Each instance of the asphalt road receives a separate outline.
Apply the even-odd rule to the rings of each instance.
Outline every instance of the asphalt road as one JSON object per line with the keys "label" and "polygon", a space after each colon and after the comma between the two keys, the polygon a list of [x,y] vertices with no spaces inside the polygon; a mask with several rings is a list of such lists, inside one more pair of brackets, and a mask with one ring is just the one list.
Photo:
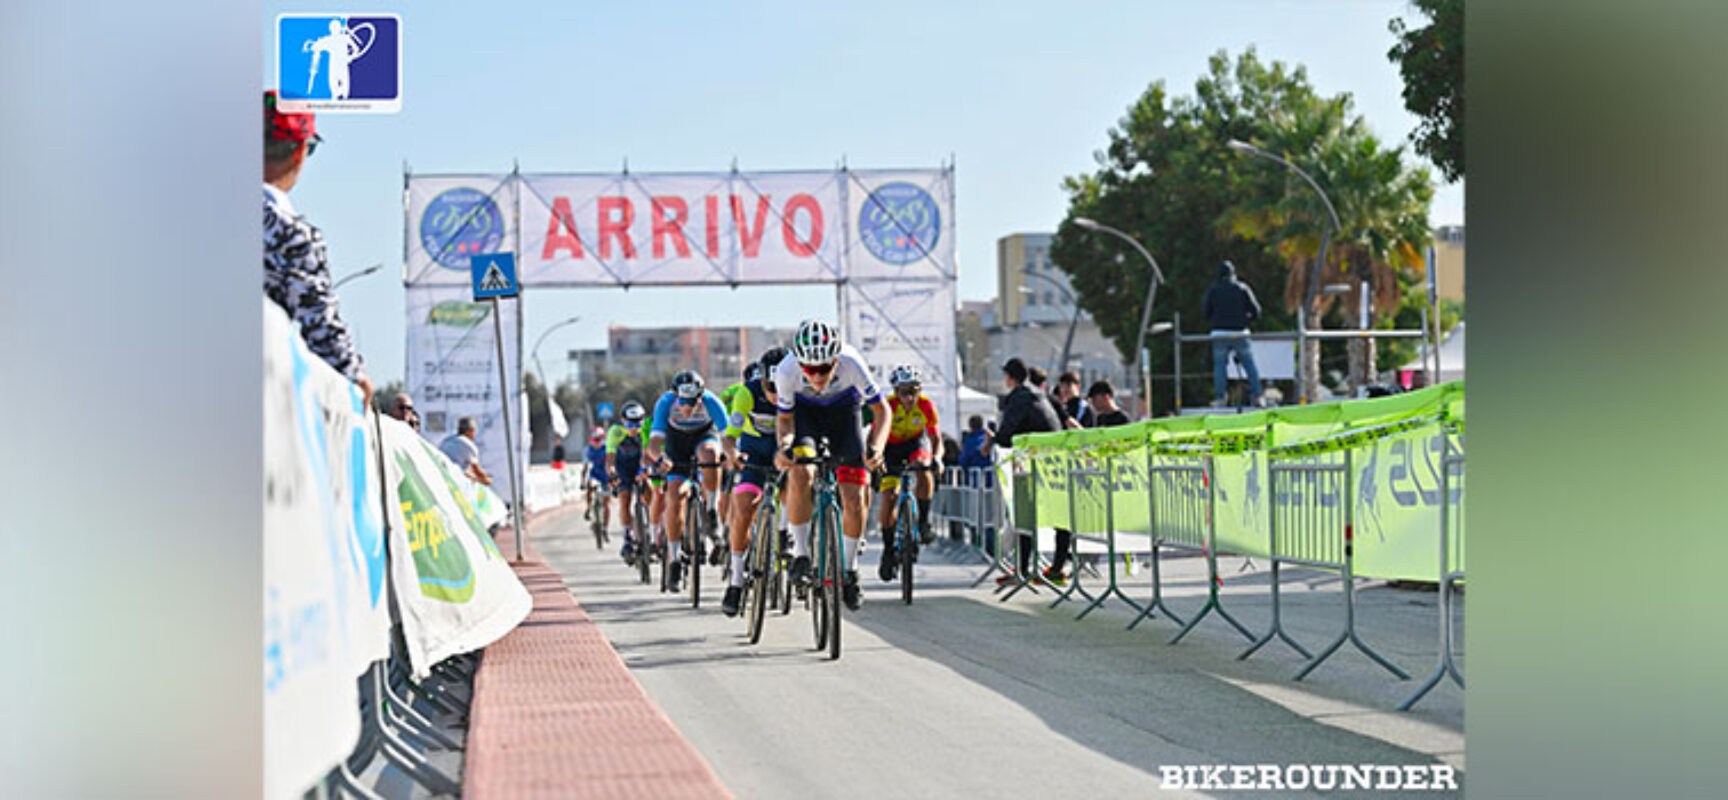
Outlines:
{"label": "asphalt road", "polygon": [[[737,796],[744,798],[957,797],[1030,793],[1086,797],[1213,796],[1226,793],[1161,789],[1160,766],[1232,764],[1451,764],[1463,783],[1463,693],[1448,683],[1434,690],[1411,714],[1392,710],[1435,663],[1436,594],[1368,585],[1357,592],[1361,635],[1415,677],[1401,682],[1347,647],[1299,684],[1290,679],[1304,661],[1281,644],[1269,645],[1247,662],[1234,659],[1246,642],[1220,620],[1208,619],[1178,645],[1165,644],[1178,627],[1158,617],[1125,631],[1134,614],[1116,600],[1077,623],[1078,603],[1049,608],[1050,591],[999,602],[988,586],[968,587],[983,568],[956,545],[918,565],[916,604],[900,604],[897,586],[876,581],[876,542],[864,556],[865,606],[845,616],[843,657],[837,663],[814,651],[808,611],[770,617],[760,645],[746,643],[743,620],[721,615],[719,569],[707,568],[703,609],[637,581],[613,552],[600,553],[579,513],[564,513],[531,532],[535,543],[649,692]],[[1336,577],[1286,571],[1284,612],[1287,629],[1313,651],[1337,635],[1343,620]],[[1269,621],[1265,570],[1236,573],[1240,560],[1222,561],[1227,607],[1256,633]],[[1164,560],[1168,601],[1185,616],[1204,599],[1203,561],[1189,558]],[[1145,572],[1123,581],[1136,599],[1150,594]],[[1253,796],[1294,796],[1302,793],[1262,791]]]}

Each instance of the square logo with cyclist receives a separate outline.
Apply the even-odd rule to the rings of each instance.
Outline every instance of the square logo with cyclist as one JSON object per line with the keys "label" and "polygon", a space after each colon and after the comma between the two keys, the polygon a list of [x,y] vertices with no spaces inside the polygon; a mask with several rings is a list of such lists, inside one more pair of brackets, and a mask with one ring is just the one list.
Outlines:
{"label": "square logo with cyclist", "polygon": [[393,14],[353,15],[325,14],[284,14],[277,17],[277,88],[281,109],[288,112],[393,113],[401,109],[402,48],[400,17]]}

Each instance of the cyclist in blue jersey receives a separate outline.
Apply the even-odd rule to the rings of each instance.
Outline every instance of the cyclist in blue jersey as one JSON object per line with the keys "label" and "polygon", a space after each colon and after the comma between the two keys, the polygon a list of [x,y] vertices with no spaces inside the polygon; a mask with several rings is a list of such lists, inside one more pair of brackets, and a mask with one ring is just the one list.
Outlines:
{"label": "cyclist in blue jersey", "polygon": [[[673,388],[660,398],[655,407],[648,451],[650,463],[668,465],[664,517],[668,541],[669,574],[668,589],[675,592],[680,590],[682,576],[681,549],[683,545],[684,499],[690,489],[692,464],[696,462],[718,462],[721,454],[720,433],[727,419],[727,412],[717,396],[706,389],[702,375],[686,369],[673,377]],[[719,468],[701,468],[702,490],[708,493],[710,515],[718,504]],[[702,558],[702,542],[693,542],[694,558]],[[715,530],[717,520],[711,518],[706,522]]]}
{"label": "cyclist in blue jersey", "polygon": [[588,446],[585,453],[585,459],[589,468],[588,479],[599,484],[603,487],[609,485],[608,475],[606,465],[606,431],[596,426],[592,431],[588,441]]}

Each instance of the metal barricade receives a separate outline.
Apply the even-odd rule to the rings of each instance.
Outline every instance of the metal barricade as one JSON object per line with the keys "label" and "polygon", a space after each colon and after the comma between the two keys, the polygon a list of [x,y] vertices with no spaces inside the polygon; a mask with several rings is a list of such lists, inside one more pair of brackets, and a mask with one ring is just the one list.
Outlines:
{"label": "metal barricade", "polygon": [[[1088,484],[1102,478],[1104,490],[1102,510],[1103,522],[1109,567],[1107,587],[1093,599],[1091,603],[1076,616],[1076,620],[1082,619],[1100,606],[1113,595],[1134,609],[1144,612],[1144,607],[1124,593],[1118,581],[1118,564],[1117,531],[1115,519],[1115,504],[1119,481],[1118,477],[1119,457],[1111,456],[1103,459],[1103,469],[1076,473]],[[1073,580],[1075,587],[1079,585],[1082,570],[1078,568],[1078,553],[1076,553],[1076,568],[1073,572]],[[1074,529],[1076,538],[1080,536],[1082,528],[1077,523]]]}
{"label": "metal barricade", "polygon": [[[1149,448],[1147,455],[1148,493],[1151,546],[1152,600],[1129,625],[1129,631],[1157,611],[1161,611],[1183,627],[1168,643],[1177,644],[1208,614],[1215,612],[1245,637],[1252,640],[1253,635],[1220,604],[1219,593],[1221,579],[1218,575],[1214,543],[1216,497],[1214,475],[1215,461],[1207,445],[1195,445],[1186,452],[1181,448]],[[1201,552],[1205,560],[1208,597],[1200,610],[1185,623],[1164,604],[1161,582],[1160,551],[1164,547]]]}
{"label": "metal barricade", "polygon": [[[1353,562],[1355,510],[1352,479],[1353,450],[1287,458],[1269,458],[1272,496],[1271,517],[1272,521],[1271,560],[1275,564],[1293,564],[1340,572],[1345,610],[1345,625],[1338,637],[1310,659],[1294,678],[1300,681],[1348,642],[1402,680],[1410,676],[1364,642],[1356,631]],[[1245,657],[1271,636],[1283,633],[1276,625],[1272,631],[1241,657]]]}
{"label": "metal barricade", "polygon": [[[1028,590],[1035,594],[1039,593],[1034,584],[1040,572],[1039,565],[1037,497],[1039,483],[1052,477],[1050,468],[1042,460],[1022,457],[1013,463],[1013,505],[1011,523],[999,528],[997,549],[1001,556],[995,566],[1004,570],[1011,580],[1000,584],[995,591],[1006,593],[998,600],[1006,601],[1022,590]],[[1029,548],[1026,570],[1018,569],[1022,548]],[[1000,544],[1001,536],[1007,536],[1012,544],[1012,548],[1004,549]]]}
{"label": "metal barricade", "polygon": [[1407,711],[1447,676],[1461,689],[1465,686],[1464,678],[1454,656],[1456,637],[1452,607],[1454,588],[1465,580],[1464,559],[1464,495],[1465,455],[1461,447],[1456,447],[1447,435],[1442,463],[1439,538],[1440,551],[1438,596],[1439,616],[1438,664],[1427,679],[1398,707],[1400,711]]}
{"label": "metal barricade", "polygon": [[[1283,629],[1281,613],[1281,581],[1280,536],[1286,528],[1291,528],[1286,535],[1306,542],[1316,521],[1310,517],[1327,510],[1317,491],[1318,485],[1306,485],[1315,508],[1307,517],[1292,511],[1299,498],[1297,484],[1301,484],[1303,476],[1313,476],[1298,464],[1278,464],[1270,458],[1264,459],[1272,500],[1268,515],[1268,546],[1271,553],[1270,574],[1271,618],[1268,631],[1237,656],[1237,660],[1245,660],[1275,638],[1284,642],[1306,658],[1312,659],[1313,655]],[[1334,492],[1331,503],[1337,503],[1338,495]]]}
{"label": "metal barricade", "polygon": [[1068,531],[1070,531],[1070,555],[1074,564],[1068,587],[1057,595],[1049,607],[1054,608],[1078,594],[1088,600],[1095,601],[1095,597],[1083,587],[1077,541],[1082,532],[1096,524],[1097,518],[1105,514],[1104,506],[1092,502],[1087,493],[1097,477],[1104,477],[1106,473],[1093,467],[1093,459],[1085,456],[1070,454],[1064,460],[1067,478]]}

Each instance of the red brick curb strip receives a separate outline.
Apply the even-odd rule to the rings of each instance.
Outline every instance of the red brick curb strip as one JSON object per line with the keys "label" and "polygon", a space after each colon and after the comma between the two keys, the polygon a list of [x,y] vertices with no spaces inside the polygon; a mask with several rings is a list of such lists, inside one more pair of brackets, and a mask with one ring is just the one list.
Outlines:
{"label": "red brick curb strip", "polygon": [[512,566],[533,597],[532,613],[516,629],[486,649],[476,676],[465,758],[463,797],[484,800],[499,798],[728,798],[732,796],[709,766],[646,693],[600,631],[567,590],[561,576],[528,547],[528,560]]}

